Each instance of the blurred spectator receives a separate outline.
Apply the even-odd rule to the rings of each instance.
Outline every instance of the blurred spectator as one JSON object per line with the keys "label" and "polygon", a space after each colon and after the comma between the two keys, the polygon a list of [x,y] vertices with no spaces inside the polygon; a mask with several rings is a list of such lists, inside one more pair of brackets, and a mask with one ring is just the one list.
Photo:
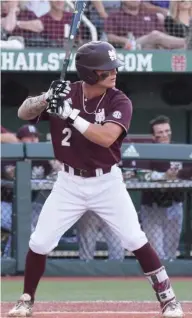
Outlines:
{"label": "blurred spectator", "polygon": [[[36,127],[33,125],[22,125],[24,126],[20,127],[17,133],[17,136],[20,141],[24,143],[38,143],[39,141],[40,134]],[[48,160],[33,160],[32,163],[32,179],[42,179],[49,175],[50,174],[52,170],[52,166]]]}
{"label": "blurred spectator", "polygon": [[176,174],[175,178],[177,179],[177,178],[185,180],[192,180],[192,167],[187,167],[189,168],[184,168],[180,170],[176,171]]}
{"label": "blurred spectator", "polygon": [[[10,205],[9,202],[2,202],[3,201],[2,192],[5,189],[1,186],[1,255],[7,255],[10,245],[11,224],[11,220],[9,216],[11,215]],[[15,143],[19,142],[19,140],[16,136],[16,135],[8,131],[7,129],[2,126],[1,127],[1,143]],[[4,223],[4,218],[2,215],[3,213],[8,215],[5,222]],[[9,189],[7,193],[7,197],[8,199],[9,194]]]}
{"label": "blurred spectator", "polygon": [[192,50],[192,19],[191,17],[189,25],[189,29],[188,34],[186,40],[186,47],[188,50]]}
{"label": "blurred spectator", "polygon": [[19,12],[19,6],[18,1],[1,1],[1,25],[4,29],[6,31],[11,33],[14,29],[16,27],[17,19],[17,15]]}
{"label": "blurred spectator", "polygon": [[[13,187],[6,187],[5,183],[1,188],[1,224],[3,228],[11,232],[12,226],[12,213],[13,191]],[[19,129],[17,133],[17,137],[20,142],[29,143],[35,143],[39,142],[39,137],[40,135],[35,126],[31,125],[24,125]],[[39,161],[35,159],[32,163],[32,179],[42,179],[46,178],[46,176],[50,174],[52,170],[52,165],[46,160]],[[1,168],[1,177],[4,181],[8,180],[13,182],[15,178],[15,173],[16,161],[2,161]],[[38,194],[37,191],[32,191],[32,232],[36,225],[43,203],[39,203],[36,198]],[[6,247],[4,252],[4,256],[10,255],[10,239]]]}
{"label": "blurred spectator", "polygon": [[191,163],[186,167],[182,168],[178,170],[174,170],[172,169],[170,176],[171,179],[173,180],[177,179],[188,180],[192,180],[192,163]]}
{"label": "blurred spectator", "polygon": [[[17,5],[17,1],[14,2],[16,3],[10,1],[9,3],[6,1],[2,1],[1,4],[1,37],[0,46],[1,48],[10,49],[14,48],[15,49],[20,49],[24,48],[24,39],[22,38],[10,38],[9,35],[9,25],[12,24],[8,21],[12,20],[12,23],[16,25],[15,18],[16,15],[15,12]],[[11,5],[12,3],[12,7]]]}
{"label": "blurred spectator", "polygon": [[[26,9],[22,6],[22,2],[18,1],[2,1],[1,26],[3,28],[4,32],[4,38],[5,36],[5,32],[7,36],[7,40],[15,40],[19,41],[23,44],[24,44],[24,40],[26,41],[32,37],[36,36],[36,34],[42,31],[42,25],[40,21],[33,12]],[[4,47],[6,47],[6,43],[1,43]]]}
{"label": "blurred spectator", "polygon": [[1,136],[0,134],[1,139],[1,143],[15,143],[19,142],[19,140],[14,133],[9,132],[7,129],[2,126],[1,127]]}
{"label": "blurred spectator", "polygon": [[99,40],[101,36],[104,29],[104,20],[107,19],[111,11],[116,8],[120,8],[121,1],[119,0],[107,1],[103,0],[99,0],[93,1],[94,0],[90,1],[89,10],[89,17],[92,23],[96,26],[98,34],[98,36]]}
{"label": "blurred spectator", "polygon": [[139,48],[146,49],[165,48],[169,49],[184,48],[185,43],[184,39],[171,36],[164,33],[164,29],[162,24],[159,20],[156,14],[150,13],[144,9],[142,5],[140,0],[134,1],[127,1],[123,0],[120,10],[113,11],[105,22],[105,32],[106,32],[108,41],[118,47],[126,49],[134,49]]}
{"label": "blurred spectator", "polygon": [[[182,228],[183,214],[183,208],[184,194],[181,190],[167,189],[142,191],[140,215],[142,226],[150,242],[155,249],[161,259],[176,259],[176,253],[179,243]],[[175,177],[175,173],[184,167],[182,162],[154,161],[150,163],[150,169],[152,170],[151,179],[154,181],[167,180],[171,180]],[[172,133],[169,118],[165,116],[160,116],[150,121],[151,132],[153,135],[155,143],[171,143],[171,137]]]}
{"label": "blurred spectator", "polygon": [[48,0],[34,0],[36,1],[32,0],[34,1],[25,1],[25,7],[29,10],[33,12],[37,17],[41,17],[43,15],[47,14],[50,10],[50,5]]}
{"label": "blurred spectator", "polygon": [[77,228],[77,233],[79,245],[79,255],[80,259],[86,261],[94,259],[94,255],[96,247],[96,242],[99,241],[106,242],[108,247],[108,251],[109,259],[114,260],[124,260],[124,249],[120,240],[107,224],[95,213],[88,211],[83,215],[77,223],[76,230]]}
{"label": "blurred spectator", "polygon": [[164,22],[165,28],[168,34],[177,37],[184,38],[186,37],[189,30],[189,26],[190,20],[192,17],[192,2],[190,1],[171,1],[170,4],[170,8],[168,13],[164,20]]}
{"label": "blurred spectator", "polygon": [[154,1],[150,1],[150,3],[156,6],[163,8],[168,8],[169,6],[169,4],[170,0],[152,0]]}
{"label": "blurred spectator", "polygon": [[36,128],[35,126],[31,125],[23,125],[22,128],[21,126],[17,132],[17,136],[19,140],[20,139],[21,142],[26,143],[30,142],[35,143],[39,142],[39,133]]}
{"label": "blurred spectator", "polygon": [[166,16],[168,12],[169,4],[170,0],[156,0],[152,1],[148,0],[144,0],[143,3],[143,7],[151,13],[160,13]]}
{"label": "blurred spectator", "polygon": [[45,40],[49,40],[49,46],[63,47],[64,45],[65,39],[67,39],[69,35],[70,27],[72,19],[72,13],[64,10],[64,1],[60,1],[50,0],[50,11],[45,15],[44,15],[40,18],[42,27],[43,30],[41,34],[42,36]]}

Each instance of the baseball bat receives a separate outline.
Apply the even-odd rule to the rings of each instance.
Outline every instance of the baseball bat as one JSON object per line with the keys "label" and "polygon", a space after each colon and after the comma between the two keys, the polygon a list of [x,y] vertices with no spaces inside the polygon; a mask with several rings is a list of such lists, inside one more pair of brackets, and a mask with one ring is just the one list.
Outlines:
{"label": "baseball bat", "polygon": [[70,33],[69,37],[67,41],[66,50],[66,54],[64,59],[60,76],[60,79],[63,80],[65,79],[66,74],[69,63],[72,50],[75,40],[75,38],[77,31],[79,28],[82,16],[82,15],[84,12],[86,6],[86,2],[88,1],[76,0],[73,15],[70,31]]}

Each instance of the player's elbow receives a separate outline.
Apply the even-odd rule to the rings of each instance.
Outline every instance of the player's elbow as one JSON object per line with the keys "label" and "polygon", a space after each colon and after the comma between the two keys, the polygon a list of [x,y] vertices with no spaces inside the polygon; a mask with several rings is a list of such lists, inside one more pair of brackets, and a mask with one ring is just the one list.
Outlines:
{"label": "player's elbow", "polygon": [[21,106],[18,110],[18,113],[17,114],[19,119],[26,120],[26,117],[22,110]]}
{"label": "player's elbow", "polygon": [[114,140],[113,139],[109,137],[110,138],[106,138],[100,141],[100,145],[105,148],[109,148],[114,142]]}
{"label": "player's elbow", "polygon": [[110,146],[110,144],[105,142],[101,142],[103,143],[100,143],[100,147],[101,146],[105,148],[109,148]]}
{"label": "player's elbow", "polygon": [[34,118],[34,116],[32,117],[24,110],[22,106],[20,106],[19,110],[18,108],[18,112],[17,115],[18,113],[18,118],[24,120],[30,120]]}

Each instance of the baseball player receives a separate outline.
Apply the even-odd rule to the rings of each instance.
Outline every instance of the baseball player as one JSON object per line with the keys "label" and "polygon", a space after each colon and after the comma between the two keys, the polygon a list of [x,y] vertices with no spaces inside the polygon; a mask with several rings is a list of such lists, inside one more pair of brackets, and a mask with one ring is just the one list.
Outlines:
{"label": "baseball player", "polygon": [[150,245],[145,234],[141,229],[136,211],[124,184],[121,171],[117,164],[120,160],[121,146],[123,139],[127,133],[131,121],[132,111],[131,101],[119,90],[115,88],[117,69],[121,64],[117,57],[114,47],[108,43],[99,41],[86,43],[77,50],[75,62],[78,75],[81,80],[72,84],[59,80],[53,81],[48,92],[36,97],[32,97],[25,100],[18,110],[19,118],[26,120],[40,120],[45,119],[49,120],[55,156],[57,160],[63,163],[63,169],[59,174],[52,190],[43,207],[35,230],[32,234],[29,243],[29,249],[26,259],[26,263],[23,294],[9,313],[9,317],[20,316],[31,316],[35,296],[35,292],[40,279],[45,269],[46,257],[57,245],[62,235],[88,210],[95,212],[107,223],[121,240],[125,248],[133,252],[145,275],[151,283],[160,303],[163,317],[183,317],[182,309],[176,298],[166,271],[162,265],[156,253]]}
{"label": "baseball player", "polygon": [[[166,189],[142,191],[142,194],[140,214],[143,228],[150,242],[155,249],[161,259],[171,260],[176,258],[176,253],[179,243],[182,228],[183,214],[183,208],[184,194],[181,190]],[[151,170],[153,171],[151,176],[152,180],[163,180],[172,179],[177,171],[182,168],[182,162],[156,161],[150,162]],[[170,143],[172,132],[171,133],[170,119],[165,116],[158,116],[150,122],[151,133],[153,134],[155,144],[156,143]]]}

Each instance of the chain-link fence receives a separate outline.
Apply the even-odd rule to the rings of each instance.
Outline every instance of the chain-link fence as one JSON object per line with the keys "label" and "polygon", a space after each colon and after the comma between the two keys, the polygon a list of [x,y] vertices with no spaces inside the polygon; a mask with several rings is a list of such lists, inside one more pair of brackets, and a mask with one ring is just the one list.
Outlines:
{"label": "chain-link fence", "polygon": [[[192,14],[192,6],[191,1],[119,1],[106,1],[99,0],[95,1],[87,1],[87,5],[76,41],[76,47],[90,40],[104,40],[112,43],[115,47],[127,50],[152,49],[178,49],[191,48],[191,39],[192,35],[190,21]],[[1,43],[2,48],[45,47],[58,47],[65,48],[66,42],[69,35],[70,28],[74,6],[74,1],[68,0],[64,1],[1,1],[2,20]]]}
{"label": "chain-link fence", "polygon": [[[189,221],[188,216],[192,208],[191,201],[192,181],[188,180],[168,180],[158,179],[156,174],[156,180],[152,179],[152,173],[148,170],[135,167],[123,167],[123,173],[124,179],[127,185],[128,191],[131,191],[131,195],[137,210],[141,226],[145,232],[151,244],[153,245],[161,259],[173,260],[177,257],[187,257],[191,255],[192,251],[190,244],[186,226]],[[87,211],[79,221],[62,236],[58,245],[49,255],[49,257],[64,258],[68,259],[71,258],[87,261],[94,259],[109,259],[122,260],[125,258],[134,256],[130,252],[124,249],[120,240],[107,224],[93,212]],[[2,256],[7,257],[12,255],[11,243],[12,229],[13,195],[14,180],[6,179],[4,175],[1,181],[1,204]],[[43,205],[46,199],[49,195],[56,179],[56,173],[52,173],[40,179],[35,178],[31,179],[32,221],[31,228],[31,232],[34,231],[40,213]],[[121,211],[119,211],[119,216],[121,215]],[[190,251],[186,250],[190,247]]]}
{"label": "chain-link fence", "polygon": [[11,255],[11,242],[12,224],[12,208],[13,194],[12,189],[9,189],[5,187],[1,187],[1,252],[2,256],[6,257],[10,257]]}

